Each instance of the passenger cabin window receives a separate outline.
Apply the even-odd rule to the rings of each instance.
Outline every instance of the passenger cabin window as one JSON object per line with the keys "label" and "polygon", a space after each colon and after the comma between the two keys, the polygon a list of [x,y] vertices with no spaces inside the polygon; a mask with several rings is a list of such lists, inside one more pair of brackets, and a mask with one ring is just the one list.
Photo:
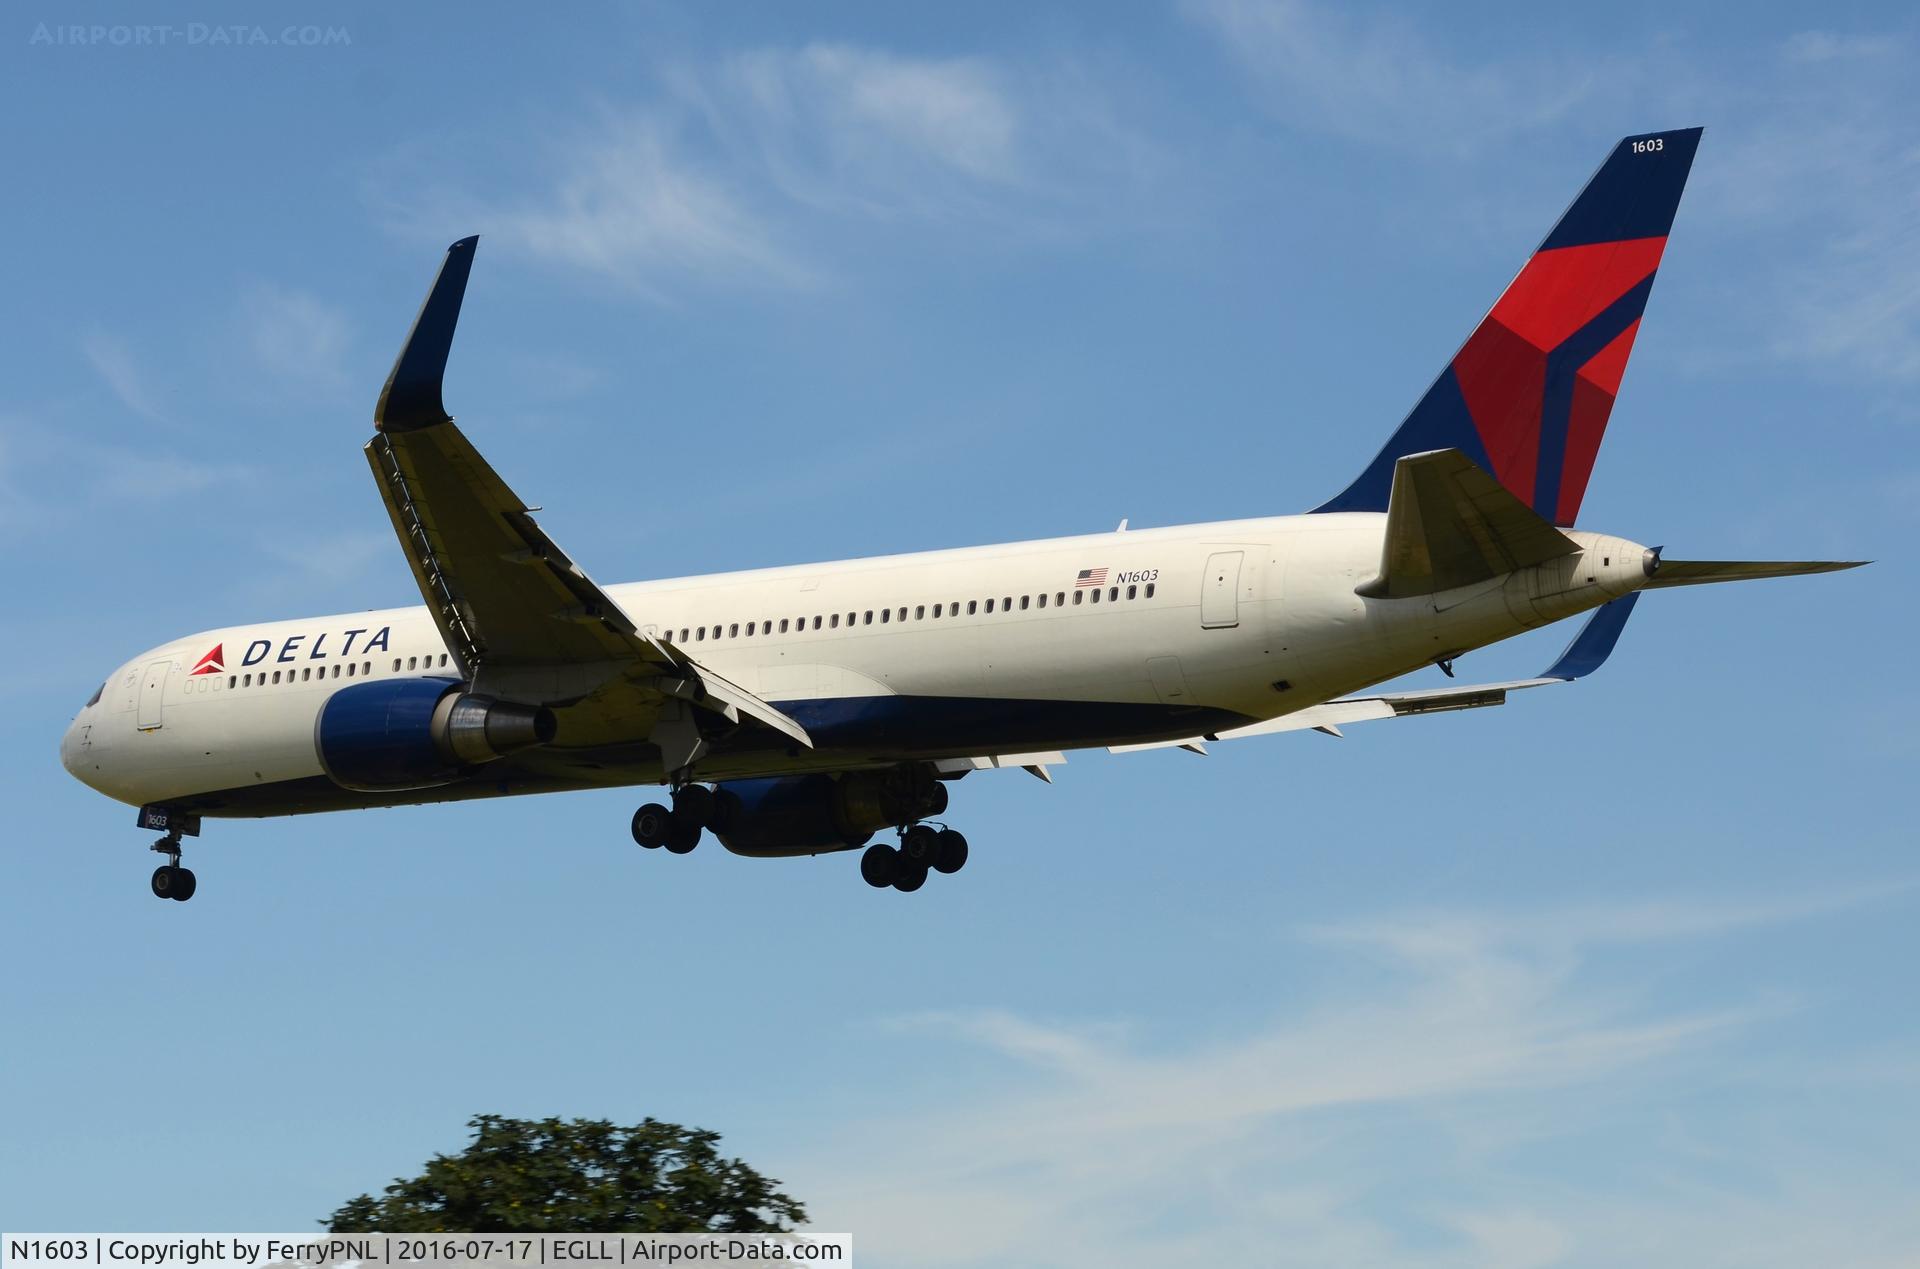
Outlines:
{"label": "passenger cabin window", "polygon": [[1020,607],[1023,612],[1029,608],[1031,596],[1022,595],[1020,602]]}
{"label": "passenger cabin window", "polygon": [[880,614],[882,623],[884,624],[889,623],[891,611],[890,609],[883,609]]}
{"label": "passenger cabin window", "polygon": [[1048,597],[1045,593],[1041,593],[1037,598],[1037,607],[1044,609],[1047,605]]}
{"label": "passenger cabin window", "polygon": [[1117,601],[1119,596],[1119,588],[1116,586],[1109,588],[1108,597],[1110,601]]}
{"label": "passenger cabin window", "polygon": [[728,638],[739,637],[739,623],[730,623],[728,630]]}
{"label": "passenger cabin window", "polygon": [[1066,597],[1065,592],[1058,592],[1056,595],[1056,606],[1065,606],[1066,602]]}
{"label": "passenger cabin window", "polygon": [[1130,584],[1127,589],[1127,599],[1132,600],[1137,598],[1138,589],[1137,585]]}
{"label": "passenger cabin window", "polygon": [[1155,583],[1150,582],[1146,584],[1145,593],[1145,597],[1150,599],[1154,597],[1155,591]]}
{"label": "passenger cabin window", "polygon": [[1086,592],[1077,590],[1073,594],[1073,603],[1077,606],[1083,603],[1084,597]]}
{"label": "passenger cabin window", "polygon": [[968,601],[967,606],[967,615],[976,615],[978,608],[978,601]]}
{"label": "passenger cabin window", "polygon": [[988,598],[985,602],[985,610],[989,615],[995,611],[995,602],[992,598]]}
{"label": "passenger cabin window", "polygon": [[914,619],[917,621],[925,619],[926,615],[926,608],[923,604],[915,607]]}
{"label": "passenger cabin window", "polygon": [[873,618],[874,614],[872,610],[867,610],[864,615],[864,624],[869,625],[873,624]]}
{"label": "passenger cabin window", "polygon": [[821,629],[822,625],[822,618],[817,615],[812,618],[812,627],[815,631]]}
{"label": "passenger cabin window", "polygon": [[840,624],[840,616],[837,612],[831,615],[831,619],[830,628],[837,629]]}

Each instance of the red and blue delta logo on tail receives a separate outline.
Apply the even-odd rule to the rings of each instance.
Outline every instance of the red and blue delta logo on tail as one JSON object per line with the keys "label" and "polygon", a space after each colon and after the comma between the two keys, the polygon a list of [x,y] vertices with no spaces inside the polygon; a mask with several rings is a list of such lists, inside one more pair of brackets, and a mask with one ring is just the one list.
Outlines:
{"label": "red and blue delta logo on tail", "polygon": [[1387,444],[1353,485],[1315,511],[1386,511],[1395,461],[1410,454],[1449,448],[1460,449],[1545,519],[1570,526],[1577,516],[1702,132],[1696,128],[1624,138]]}

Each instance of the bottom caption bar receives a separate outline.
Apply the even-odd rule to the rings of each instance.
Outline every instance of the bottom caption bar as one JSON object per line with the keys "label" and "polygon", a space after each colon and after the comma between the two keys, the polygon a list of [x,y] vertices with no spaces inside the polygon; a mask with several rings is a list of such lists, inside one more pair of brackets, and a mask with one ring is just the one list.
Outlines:
{"label": "bottom caption bar", "polygon": [[567,1266],[576,1269],[696,1265],[781,1264],[846,1266],[852,1264],[852,1236],[848,1233],[721,1233],[669,1234],[269,1234],[4,1234],[0,1269],[77,1269],[183,1269],[200,1266],[234,1269],[324,1269],[360,1266]]}

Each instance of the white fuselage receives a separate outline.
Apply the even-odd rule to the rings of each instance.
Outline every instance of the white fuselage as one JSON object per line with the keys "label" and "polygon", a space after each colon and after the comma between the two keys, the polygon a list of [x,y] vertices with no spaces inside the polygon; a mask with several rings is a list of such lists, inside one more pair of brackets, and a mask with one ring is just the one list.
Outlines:
{"label": "white fuselage", "polygon": [[[1367,599],[1356,591],[1380,570],[1384,515],[1356,513],[1244,520],[617,585],[607,590],[641,628],[819,730],[816,751],[761,747],[702,760],[700,778],[719,779],[875,765],[911,758],[986,756],[1138,742],[1285,714],[1597,606],[1643,584],[1642,548],[1625,540],[1572,531],[1582,552],[1471,587],[1415,599]],[[325,776],[315,745],[316,718],[329,696],[351,682],[460,674],[429,611],[416,607],[209,630],[165,643],[121,665],[62,740],[63,763],[90,786],[132,805],[183,803],[221,791],[295,787]],[[633,734],[591,736],[595,760],[552,782],[482,792],[658,782],[665,778],[640,726]],[[266,814],[324,808],[295,798],[224,813]],[[450,797],[442,792],[364,799],[366,805]],[[553,753],[579,748],[563,717]]]}

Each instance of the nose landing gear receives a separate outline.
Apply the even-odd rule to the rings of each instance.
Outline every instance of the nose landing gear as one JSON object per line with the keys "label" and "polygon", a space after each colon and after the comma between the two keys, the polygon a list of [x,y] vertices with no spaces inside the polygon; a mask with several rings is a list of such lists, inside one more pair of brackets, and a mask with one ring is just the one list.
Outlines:
{"label": "nose landing gear", "polygon": [[155,869],[151,879],[151,889],[155,897],[183,902],[192,898],[197,888],[195,872],[180,865],[181,851],[179,833],[175,831],[153,843],[150,850],[168,855],[170,862]]}
{"label": "nose landing gear", "polygon": [[153,843],[150,850],[167,856],[168,862],[155,869],[151,879],[151,890],[155,897],[183,902],[193,897],[197,887],[195,873],[179,864],[182,854],[181,839],[183,835],[199,836],[199,816],[179,813],[161,806],[145,806],[140,809],[137,822],[141,828],[162,830],[165,835]]}

